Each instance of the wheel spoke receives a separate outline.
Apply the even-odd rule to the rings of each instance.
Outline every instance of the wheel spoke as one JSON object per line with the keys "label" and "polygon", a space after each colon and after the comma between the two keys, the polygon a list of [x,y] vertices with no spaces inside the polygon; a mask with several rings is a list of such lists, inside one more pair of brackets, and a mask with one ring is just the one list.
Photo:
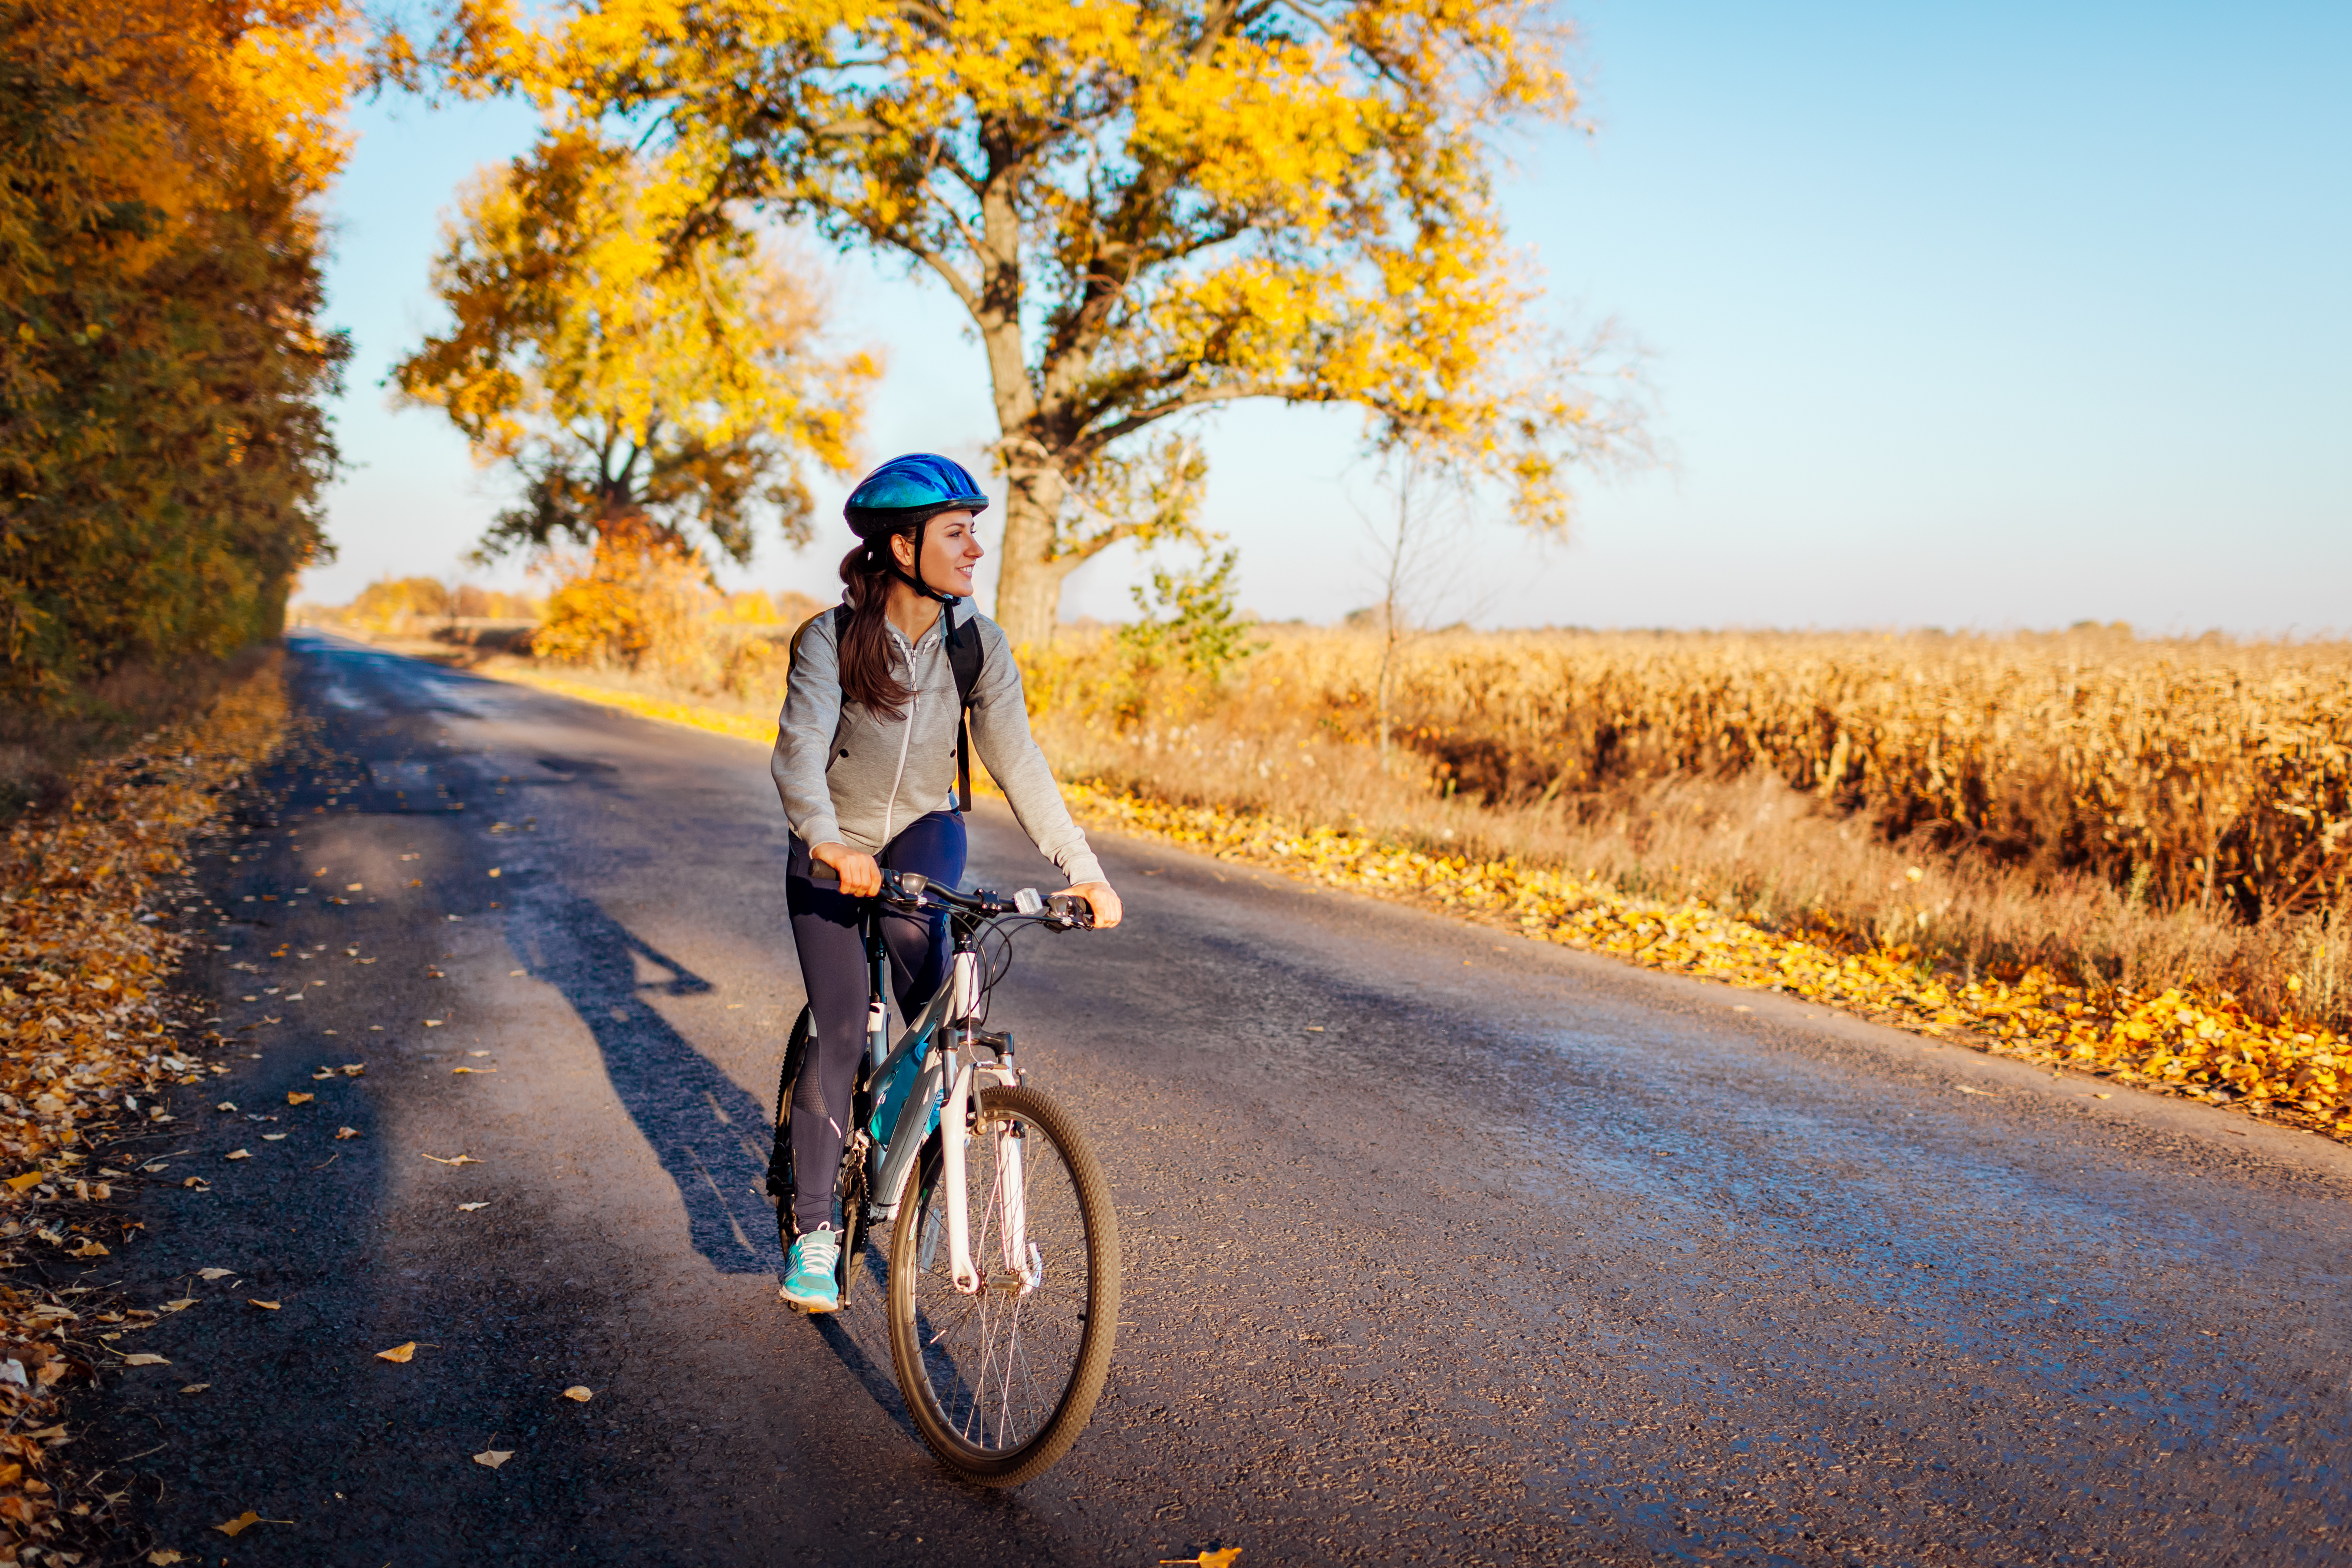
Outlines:
{"label": "wheel spoke", "polygon": [[[894,1353],[916,1425],[942,1458],[974,1479],[1004,1484],[1012,1468],[1032,1474],[1067,1448],[1099,1393],[1113,1324],[1097,1329],[1090,1313],[1117,1304],[1116,1233],[1107,1192],[1090,1159],[1074,1169],[1056,1111],[1029,1090],[983,1090],[966,1154],[963,1194],[944,1192],[937,1155],[929,1156],[897,1229],[890,1290]],[[949,1202],[969,1204],[971,1251],[980,1288],[969,1295],[955,1289],[944,1242]]]}

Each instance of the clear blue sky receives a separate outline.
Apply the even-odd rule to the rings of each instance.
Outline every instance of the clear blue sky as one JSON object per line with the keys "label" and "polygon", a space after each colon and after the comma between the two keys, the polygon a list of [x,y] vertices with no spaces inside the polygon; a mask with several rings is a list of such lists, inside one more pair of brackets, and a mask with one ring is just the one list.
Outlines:
{"label": "clear blue sky", "polygon": [[[1517,240],[1534,251],[1563,321],[1612,317],[1648,348],[1670,468],[1585,487],[1578,536],[1569,545],[1530,545],[1498,516],[1476,534],[1482,620],[1513,625],[2019,627],[2123,619],[2148,631],[2352,631],[2352,5],[2322,4],[1908,6],[1595,2],[1578,8],[1590,135],[1552,134],[1520,148],[1506,199]],[[382,375],[435,318],[425,279],[441,213],[469,170],[526,145],[533,121],[513,105],[425,109],[392,101],[362,111],[331,279],[331,318],[353,330],[359,352],[338,425],[353,471],[331,501],[340,563],[310,574],[305,594],[338,602],[385,572],[448,575],[499,499],[436,413],[386,410]],[[1248,406],[1213,425],[1210,521],[1242,547],[1244,601],[1262,616],[1328,620],[1373,596],[1350,485],[1353,422],[1338,414]],[[835,264],[843,334],[888,354],[870,448],[974,451],[992,435],[982,363],[943,294],[892,268],[848,258]],[[1123,616],[1139,563],[1123,549],[1074,577],[1064,613]],[[768,548],[740,580],[826,594],[845,533],[800,556]]]}

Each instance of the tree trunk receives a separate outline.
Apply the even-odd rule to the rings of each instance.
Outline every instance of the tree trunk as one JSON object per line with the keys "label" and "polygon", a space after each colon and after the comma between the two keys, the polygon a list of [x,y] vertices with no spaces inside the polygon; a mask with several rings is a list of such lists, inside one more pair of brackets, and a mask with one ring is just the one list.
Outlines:
{"label": "tree trunk", "polygon": [[1077,562],[1056,555],[1057,524],[1066,486],[1058,469],[1015,453],[1008,464],[1008,489],[994,617],[1013,646],[1043,649],[1050,645],[1058,618],[1059,595],[1064,579]]}
{"label": "tree trunk", "polygon": [[1389,603],[1384,607],[1387,624],[1384,633],[1384,644],[1378,672],[1376,690],[1378,755],[1381,765],[1385,772],[1389,765],[1391,746],[1391,670],[1398,640],[1395,629],[1393,597],[1392,593]]}

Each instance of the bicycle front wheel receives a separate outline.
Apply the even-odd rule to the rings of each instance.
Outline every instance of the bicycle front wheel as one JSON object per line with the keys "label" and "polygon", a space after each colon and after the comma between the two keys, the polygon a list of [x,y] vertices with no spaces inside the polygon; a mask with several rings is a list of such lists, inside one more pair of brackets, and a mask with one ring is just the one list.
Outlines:
{"label": "bicycle front wheel", "polygon": [[897,1379],[918,1429],[941,1461],[971,1480],[999,1488],[1024,1484],[1057,1462],[1083,1431],[1105,1383],[1118,1327],[1121,1259],[1114,1209],[1101,1169],[1074,1124],[1050,1099],[1028,1088],[992,1088],[978,1092],[962,1193],[977,1290],[960,1290],[952,1278],[948,1205],[940,1133],[927,1142],[913,1192],[900,1205],[892,1234],[887,1289],[890,1339]]}

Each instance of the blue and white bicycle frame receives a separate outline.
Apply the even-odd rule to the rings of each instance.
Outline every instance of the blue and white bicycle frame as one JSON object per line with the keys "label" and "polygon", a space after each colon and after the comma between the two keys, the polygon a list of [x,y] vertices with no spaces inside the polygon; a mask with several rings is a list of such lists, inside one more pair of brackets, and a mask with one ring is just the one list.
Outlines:
{"label": "blue and white bicycle frame", "polygon": [[[976,936],[997,915],[1018,915],[1068,929],[1091,924],[1082,908],[1024,889],[1009,902],[984,892],[968,896],[941,889],[913,874],[886,873],[884,889],[865,924],[870,979],[866,1039],[866,1082],[876,1108],[851,1134],[844,1163],[863,1163],[866,1223],[886,1225],[896,1217],[932,1126],[940,1129],[944,1209],[951,1279],[959,1292],[979,1291],[982,1277],[972,1258],[966,1179],[966,1152],[973,1098],[989,1087],[1017,1087],[1022,1081],[1011,1035],[984,1033],[977,1026],[987,988]],[[880,904],[909,912],[947,912],[954,942],[950,976],[891,1046],[883,991],[887,953],[879,934]],[[995,1163],[1003,1189],[1003,1268],[1025,1295],[1038,1285],[1043,1268],[1037,1248],[1027,1241],[1019,1136],[1002,1129]],[[912,1083],[892,1101],[890,1091],[908,1064],[916,1064]],[[878,1126],[885,1116],[892,1119],[886,1137]]]}

